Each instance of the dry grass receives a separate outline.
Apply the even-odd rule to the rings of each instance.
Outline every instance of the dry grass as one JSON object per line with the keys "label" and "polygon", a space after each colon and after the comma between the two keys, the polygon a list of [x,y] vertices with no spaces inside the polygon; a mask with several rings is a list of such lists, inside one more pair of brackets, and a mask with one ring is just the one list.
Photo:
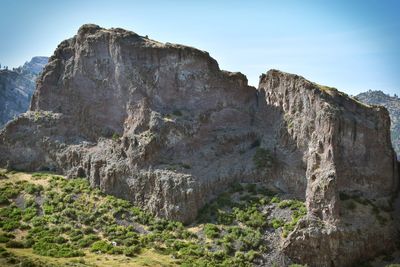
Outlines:
{"label": "dry grass", "polygon": [[[95,254],[85,249],[85,257],[65,258],[55,258],[34,254],[32,248],[26,249],[7,248],[8,251],[19,257],[26,257],[34,261],[39,261],[58,266],[71,266],[71,262],[78,262],[82,260],[79,266],[87,266],[110,267],[141,267],[145,266],[158,267],[169,267],[178,266],[174,259],[167,255],[162,255],[157,253],[153,250],[145,250],[139,255],[132,258],[121,255]],[[4,262],[0,262],[4,266],[8,265]]]}

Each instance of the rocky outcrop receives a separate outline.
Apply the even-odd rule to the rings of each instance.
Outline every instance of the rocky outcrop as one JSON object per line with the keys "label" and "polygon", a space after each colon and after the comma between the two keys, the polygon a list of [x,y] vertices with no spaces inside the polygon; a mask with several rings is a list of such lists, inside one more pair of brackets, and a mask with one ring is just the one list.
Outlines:
{"label": "rocky outcrop", "polygon": [[[393,221],[382,226],[371,212],[373,208],[386,210],[390,209],[390,197],[396,194],[398,186],[397,164],[395,154],[390,143],[390,119],[387,110],[382,107],[372,107],[361,104],[335,89],[310,82],[301,77],[272,70],[260,78],[260,93],[266,100],[267,105],[276,106],[284,115],[284,128],[288,133],[282,136],[293,140],[296,145],[295,150],[300,150],[307,167],[304,174],[307,179],[306,201],[309,215],[284,242],[284,249],[288,255],[300,262],[306,262],[314,266],[349,266],[358,259],[367,258],[394,247],[395,243],[395,226]],[[353,198],[371,208],[365,212],[359,207],[355,210],[349,211],[346,206]],[[372,241],[379,236],[381,244]],[[383,211],[381,215],[389,218],[391,216]]]}
{"label": "rocky outcrop", "polygon": [[31,61],[27,62],[21,67],[11,70],[6,69],[0,70],[0,106],[2,107],[0,110],[0,127],[21,113],[25,112],[28,110],[30,102],[35,86],[35,81],[37,77],[42,70],[48,59],[47,57],[33,57]]}
{"label": "rocky outcrop", "polygon": [[384,106],[389,112],[391,120],[391,137],[392,143],[394,148],[397,153],[398,160],[400,160],[400,99],[397,95],[391,96],[381,91],[376,91],[370,90],[363,93],[358,94],[356,97],[358,100],[369,105],[377,105]]}
{"label": "rocky outcrop", "polygon": [[[339,92],[316,85],[301,77],[273,70],[262,76],[259,89],[248,86],[245,75],[220,70],[216,61],[205,52],[186,46],[157,42],[122,29],[103,29],[95,25],[83,25],[76,36],[60,44],[40,77],[29,111],[7,125],[0,135],[0,165],[15,169],[34,170],[51,170],[71,176],[87,176],[92,185],[99,187],[105,192],[125,198],[157,215],[188,222],[194,221],[199,209],[214,196],[236,181],[261,181],[295,197],[306,200],[309,214],[283,242],[283,251],[296,261],[318,266],[346,266],[365,256],[370,256],[382,250],[382,244],[370,245],[368,239],[377,234],[393,234],[390,220],[384,230],[374,230],[376,220],[360,220],[360,227],[348,228],[346,219],[354,215],[342,207],[347,200],[340,200],[340,194],[355,196],[375,206],[375,200],[384,203],[397,191],[398,175],[389,135],[389,118],[386,109],[363,106]],[[359,246],[371,246],[350,256],[340,253],[349,247],[348,240]],[[256,151],[267,153],[272,162],[253,162]],[[371,232],[364,240],[355,233],[361,229]],[[324,256],[317,257],[320,248],[324,249]],[[385,244],[392,245],[392,235]],[[321,243],[327,240],[337,240],[330,243]]]}
{"label": "rocky outcrop", "polygon": [[[121,29],[106,30],[93,25],[84,25],[75,37],[61,43],[50,60],[38,81],[38,86],[32,100],[30,112],[10,124],[2,134],[1,150],[8,153],[2,155],[1,162],[13,168],[34,170],[48,169],[74,176],[87,176],[92,184],[111,194],[115,194],[133,201],[158,215],[189,222],[195,218],[198,210],[213,194],[224,189],[221,185],[229,184],[238,179],[254,179],[251,144],[258,138],[253,119],[257,100],[257,90],[248,86],[244,74],[220,71],[216,61],[205,52],[189,47],[171,44],[163,44]],[[26,136],[35,131],[35,137]],[[23,155],[14,152],[24,150]]]}

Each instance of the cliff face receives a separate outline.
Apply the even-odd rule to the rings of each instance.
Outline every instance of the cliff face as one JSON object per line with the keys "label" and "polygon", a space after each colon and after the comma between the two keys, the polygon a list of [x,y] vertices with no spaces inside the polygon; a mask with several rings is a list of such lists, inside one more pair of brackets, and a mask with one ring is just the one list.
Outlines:
{"label": "cliff face", "polygon": [[26,62],[23,66],[13,70],[0,70],[0,106],[2,107],[0,110],[0,127],[21,113],[25,112],[28,110],[31,98],[36,85],[35,80],[47,62],[48,58],[44,57],[34,57],[30,62]]}
{"label": "cliff face", "polygon": [[[282,243],[283,251],[295,260],[317,266],[347,266],[362,257],[374,255],[384,249],[383,244],[369,245],[371,236],[388,236],[385,245],[393,246],[395,237],[392,220],[380,229],[372,215],[357,211],[350,213],[343,207],[348,199],[340,200],[340,195],[357,197],[375,205],[375,200],[385,206],[397,188],[398,174],[389,137],[389,118],[386,110],[361,105],[341,93],[318,86],[298,76],[271,70],[261,77],[259,89],[248,86],[245,75],[220,70],[216,61],[205,52],[189,47],[171,44],[163,44],[121,29],[103,29],[94,25],[83,25],[76,36],[60,44],[39,79],[29,112],[8,124],[0,134],[0,165],[15,169],[34,170],[48,169],[71,176],[87,176],[92,186],[100,187],[104,192],[123,197],[158,215],[187,222],[193,221],[199,209],[210,199],[236,181],[260,181],[284,192],[307,201],[308,215]],[[271,164],[262,162],[265,166],[257,169],[253,157],[262,147],[272,160]],[[346,220],[355,217],[359,226],[349,227]],[[362,229],[370,233],[365,240],[356,233]],[[346,240],[351,240],[364,250],[349,247]],[[347,249],[355,253],[349,256],[341,252]],[[320,247],[324,249],[324,256],[318,256]]]}
{"label": "cliff face", "polygon": [[386,94],[381,91],[375,91],[370,90],[359,94],[355,97],[360,101],[370,105],[380,105],[385,107],[389,112],[391,120],[391,138],[393,146],[397,154],[398,159],[400,159],[400,98],[397,96],[391,96]]}
{"label": "cliff face", "polygon": [[[280,136],[295,142],[295,150],[301,151],[306,167],[304,175],[307,179],[306,200],[309,216],[299,224],[297,229],[284,242],[284,250],[299,261],[318,266],[322,263],[326,266],[347,266],[356,260],[394,247],[394,240],[390,233],[396,232],[394,222],[383,225],[371,214],[374,204],[385,210],[391,210],[387,197],[396,192],[398,185],[397,161],[390,143],[390,120],[387,110],[382,107],[371,107],[360,103],[333,88],[318,85],[310,82],[301,77],[276,71],[271,71],[261,77],[260,92],[267,104],[277,107],[284,115],[283,131],[288,132]],[[349,211],[348,204],[354,198],[369,208],[362,207]],[[384,246],[373,241],[378,235]],[[385,218],[390,217],[390,213],[385,213]],[[368,200],[380,200],[375,203]],[[318,249],[320,253],[314,254]],[[354,244],[349,244],[349,239]]]}

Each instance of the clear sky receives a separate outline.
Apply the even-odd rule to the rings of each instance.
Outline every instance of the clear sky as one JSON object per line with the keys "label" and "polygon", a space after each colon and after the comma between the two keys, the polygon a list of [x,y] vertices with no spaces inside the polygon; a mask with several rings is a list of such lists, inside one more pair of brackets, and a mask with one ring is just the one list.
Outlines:
{"label": "clear sky", "polygon": [[400,1],[392,0],[327,0],[223,1],[155,0],[141,1],[115,0],[101,1],[80,0],[58,1],[44,1],[0,0],[0,64],[17,67],[36,55],[50,56],[61,41],[74,35],[83,23],[94,23],[106,28],[115,27],[125,28],[159,41],[185,44],[207,51],[219,62],[221,68],[231,71],[239,71],[247,75],[250,84],[257,86],[260,74],[272,68],[301,75],[317,83],[332,86],[353,95],[369,89],[381,90],[393,94],[400,94]]}

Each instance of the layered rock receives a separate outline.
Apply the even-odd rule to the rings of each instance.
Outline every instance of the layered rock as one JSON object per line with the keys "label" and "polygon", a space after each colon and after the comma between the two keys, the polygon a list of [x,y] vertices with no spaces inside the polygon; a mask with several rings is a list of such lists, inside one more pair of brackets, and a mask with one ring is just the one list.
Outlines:
{"label": "layered rock", "polygon": [[[390,209],[391,196],[396,194],[398,186],[398,174],[396,157],[390,143],[390,118],[386,109],[378,106],[370,107],[360,103],[333,88],[318,85],[296,75],[292,75],[273,70],[262,76],[260,83],[260,92],[267,104],[277,107],[284,115],[287,134],[280,136],[293,140],[296,144],[295,150],[301,151],[307,167],[304,174],[307,179],[306,201],[309,214],[298,226],[296,230],[284,241],[283,247],[288,255],[300,262],[306,262],[314,266],[349,266],[358,259],[365,259],[394,247],[396,236],[395,222],[391,221],[382,226],[377,218],[370,211],[374,208],[386,210]],[[360,207],[355,211],[349,211],[345,206],[347,198],[354,198],[372,209],[364,211]],[[391,215],[382,210],[383,215],[388,222]],[[373,242],[379,235],[380,243]]]}
{"label": "layered rock", "polygon": [[[2,134],[2,151],[1,162],[13,168],[34,170],[48,169],[74,176],[87,176],[93,186],[98,186],[106,192],[124,197],[159,215],[188,222],[195,218],[198,210],[213,194],[225,188],[216,186],[232,183],[236,179],[254,179],[251,154],[255,151],[248,148],[258,139],[253,120],[257,99],[256,90],[248,86],[246,78],[241,73],[230,73],[219,70],[218,64],[205,52],[193,48],[171,44],[163,44],[121,29],[106,30],[93,25],[84,25],[75,37],[61,43],[50,60],[38,82],[38,87],[33,97],[30,112],[10,124]],[[29,151],[24,153],[14,153],[23,150]],[[11,132],[20,132],[21,137]],[[238,154],[242,150],[248,153]],[[27,137],[35,132],[34,137]]]}
{"label": "layered rock", "polygon": [[[380,199],[383,204],[397,191],[398,175],[389,135],[389,118],[386,109],[361,105],[339,92],[315,85],[301,77],[272,70],[262,76],[259,89],[248,86],[245,75],[220,70],[216,61],[205,52],[186,46],[157,42],[122,29],[103,29],[95,25],[83,25],[76,36],[60,44],[40,77],[31,105],[30,111],[10,123],[0,134],[0,165],[15,169],[34,170],[51,170],[71,176],[87,176],[93,186],[99,187],[105,192],[125,198],[158,215],[187,222],[193,221],[199,209],[214,196],[236,181],[261,181],[295,197],[306,200],[309,214],[282,244],[284,252],[295,260],[317,266],[346,266],[376,249],[375,253],[382,249],[380,245],[350,256],[339,253],[348,248],[345,238],[367,247],[370,238],[375,234],[393,234],[391,221],[383,230],[375,230],[376,221],[360,220],[360,227],[348,228],[346,219],[354,215],[343,209],[339,193],[353,195],[366,200]],[[253,158],[259,146],[269,151],[274,164],[267,168],[256,168]],[[371,234],[364,240],[356,234],[357,229],[368,230]],[[324,248],[324,256],[318,257],[320,247]],[[393,241],[389,238],[386,243],[392,247]],[[331,243],[322,243],[326,240],[338,240]]]}
{"label": "layered rock", "polygon": [[11,70],[0,70],[0,106],[2,107],[0,110],[0,127],[21,113],[25,112],[28,110],[30,102],[35,86],[35,80],[47,62],[48,58],[46,57],[33,57],[31,61],[27,62],[21,67]]}

